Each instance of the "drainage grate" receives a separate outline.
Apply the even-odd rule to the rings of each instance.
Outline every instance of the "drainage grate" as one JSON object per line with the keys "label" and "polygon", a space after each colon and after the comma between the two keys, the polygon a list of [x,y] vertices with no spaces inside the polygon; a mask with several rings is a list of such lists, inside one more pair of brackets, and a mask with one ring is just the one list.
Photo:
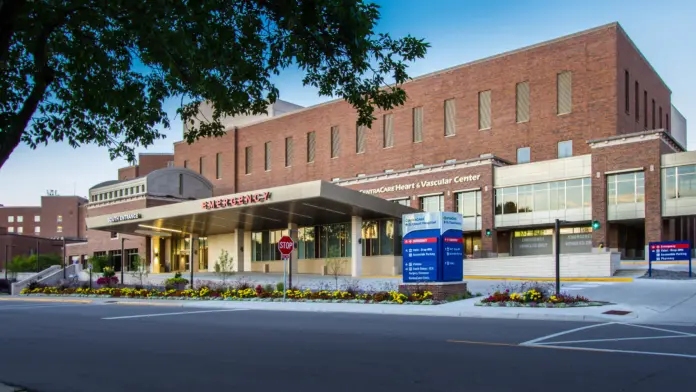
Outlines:
{"label": "drainage grate", "polygon": [[610,311],[603,312],[603,314],[612,315],[626,315],[631,313],[630,311],[614,310],[608,310]]}
{"label": "drainage grate", "polygon": [[105,301],[104,303],[110,304],[112,303],[116,303],[119,301]]}

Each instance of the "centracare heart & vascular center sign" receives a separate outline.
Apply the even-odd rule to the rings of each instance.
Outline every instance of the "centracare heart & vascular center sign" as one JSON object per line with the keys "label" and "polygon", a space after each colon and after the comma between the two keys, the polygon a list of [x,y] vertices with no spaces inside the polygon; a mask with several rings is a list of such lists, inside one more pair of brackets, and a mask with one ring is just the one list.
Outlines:
{"label": "centracare heart & vascular center sign", "polygon": [[461,183],[466,183],[480,180],[480,174],[475,175],[458,176],[436,180],[425,180],[416,182],[386,186],[363,190],[359,191],[366,194],[378,194],[409,190],[419,189]]}
{"label": "centracare heart & vascular center sign", "polygon": [[244,195],[220,198],[215,200],[205,201],[202,202],[202,208],[207,210],[212,209],[223,208],[262,203],[268,201],[271,196],[271,192],[263,192]]}

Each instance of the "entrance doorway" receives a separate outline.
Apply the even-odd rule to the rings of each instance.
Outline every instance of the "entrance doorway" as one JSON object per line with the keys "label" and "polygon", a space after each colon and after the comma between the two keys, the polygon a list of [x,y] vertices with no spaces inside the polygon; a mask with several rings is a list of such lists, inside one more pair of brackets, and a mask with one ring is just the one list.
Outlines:
{"label": "entrance doorway", "polygon": [[465,258],[475,258],[479,256],[482,249],[481,236],[480,232],[475,233],[464,233],[463,236],[464,248],[464,252]]}
{"label": "entrance doorway", "polygon": [[643,219],[638,221],[631,221],[611,222],[609,225],[609,247],[616,249],[621,253],[621,260],[645,260],[645,227]]}

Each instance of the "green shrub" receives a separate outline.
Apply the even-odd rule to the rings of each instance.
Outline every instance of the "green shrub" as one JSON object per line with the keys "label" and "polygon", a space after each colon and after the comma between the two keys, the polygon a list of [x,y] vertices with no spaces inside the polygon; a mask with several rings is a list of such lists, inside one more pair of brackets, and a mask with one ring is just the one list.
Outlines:
{"label": "green shrub", "polygon": [[88,263],[91,263],[93,268],[92,271],[96,273],[99,273],[103,271],[104,267],[110,267],[112,263],[111,262],[108,256],[93,256],[88,259]]}
{"label": "green shrub", "polygon": [[[12,261],[8,265],[8,270],[14,273],[27,272],[37,272],[37,255],[25,256],[27,255],[19,255],[14,257]],[[40,254],[38,258],[38,269],[41,271],[53,265],[62,265],[62,260],[61,256],[52,254]]]}
{"label": "green shrub", "polygon": [[278,282],[276,285],[276,290],[280,292],[283,292],[284,290],[284,283],[282,282]]}

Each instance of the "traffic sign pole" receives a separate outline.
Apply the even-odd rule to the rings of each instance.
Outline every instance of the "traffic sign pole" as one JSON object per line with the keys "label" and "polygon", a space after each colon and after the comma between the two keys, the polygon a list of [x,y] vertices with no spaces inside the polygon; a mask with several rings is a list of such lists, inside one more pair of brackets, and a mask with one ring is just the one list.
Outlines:
{"label": "traffic sign pole", "polygon": [[282,256],[284,268],[283,290],[283,300],[285,303],[286,298],[287,288],[287,260],[285,256],[285,255]]}

